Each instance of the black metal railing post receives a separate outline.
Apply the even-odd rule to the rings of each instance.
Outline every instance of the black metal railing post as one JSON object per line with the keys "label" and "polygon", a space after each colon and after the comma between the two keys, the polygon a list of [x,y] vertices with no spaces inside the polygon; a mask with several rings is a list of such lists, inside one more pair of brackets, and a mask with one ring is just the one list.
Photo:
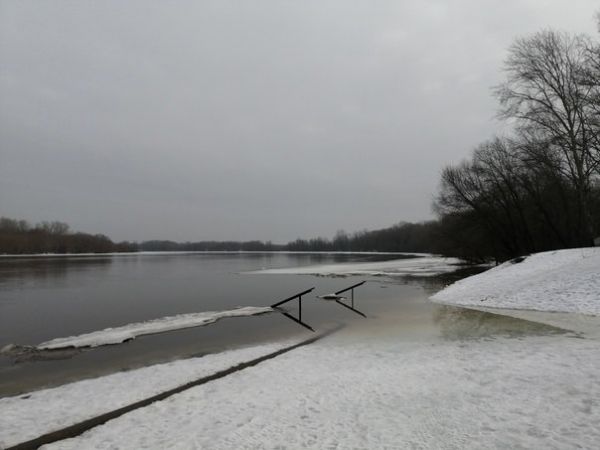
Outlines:
{"label": "black metal railing post", "polygon": [[[314,332],[315,330],[309,325],[302,321],[302,296],[313,291],[315,289],[314,287],[309,289],[289,297],[274,304],[270,306],[277,309],[285,316],[308,329]],[[293,300],[297,298],[298,300],[298,316],[297,318],[287,312],[282,310],[279,306]]]}
{"label": "black metal railing post", "polygon": [[350,291],[351,291],[351,304],[349,305],[345,303],[340,300],[335,300],[336,302],[337,303],[344,307],[349,309],[358,314],[364,317],[366,317],[366,315],[360,311],[354,308],[354,289],[366,283],[366,280],[361,282],[353,285],[339,291],[335,292],[335,296],[345,292]]}

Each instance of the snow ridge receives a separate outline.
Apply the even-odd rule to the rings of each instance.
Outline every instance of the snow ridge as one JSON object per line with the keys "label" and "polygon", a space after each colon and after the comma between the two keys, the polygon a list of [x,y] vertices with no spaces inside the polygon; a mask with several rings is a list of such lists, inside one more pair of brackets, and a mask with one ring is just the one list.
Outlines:
{"label": "snow ridge", "polygon": [[591,315],[600,315],[600,247],[561,250],[538,253],[526,257],[521,261],[510,261],[480,274],[459,281],[432,296],[430,300],[440,303],[457,305],[556,312],[577,313]]}
{"label": "snow ridge", "polygon": [[232,317],[249,316],[268,313],[274,310],[270,307],[242,307],[231,310],[183,314],[142,322],[129,324],[118,327],[105,329],[80,335],[53,339],[40,344],[35,348],[45,350],[75,347],[95,347],[104,345],[117,344],[133,339],[138,336],[158,333],[206,325],[217,321],[223,318]]}
{"label": "snow ridge", "polygon": [[226,351],[197,358],[185,359],[112,374],[97,378],[79,381],[60,386],[11,397],[0,398],[0,410],[7,412],[0,423],[0,448],[8,447],[69,426],[175,388],[199,378],[208,376],[232,367],[245,361],[256,359],[298,343],[295,339],[281,342]]}
{"label": "snow ridge", "polygon": [[303,267],[277,268],[260,270],[246,273],[261,274],[297,274],[327,276],[348,276],[355,275],[378,276],[433,276],[454,271],[457,269],[456,265],[462,262],[456,258],[448,258],[430,255],[418,255],[420,257],[374,262],[329,264],[325,265],[314,265]]}

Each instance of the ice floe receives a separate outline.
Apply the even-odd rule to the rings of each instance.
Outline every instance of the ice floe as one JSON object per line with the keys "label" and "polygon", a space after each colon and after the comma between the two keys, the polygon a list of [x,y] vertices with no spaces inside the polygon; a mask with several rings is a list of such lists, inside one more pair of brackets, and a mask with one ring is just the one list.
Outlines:
{"label": "ice floe", "polygon": [[454,271],[457,269],[457,265],[461,263],[460,259],[435,256],[420,256],[392,260],[373,262],[345,263],[330,264],[283,268],[265,269],[246,273],[265,274],[298,274],[328,276],[350,276],[354,275],[373,276],[433,276]]}
{"label": "ice floe", "polygon": [[73,336],[53,339],[40,344],[36,347],[41,350],[47,350],[72,347],[95,347],[103,345],[118,344],[133,339],[138,336],[158,333],[206,325],[224,318],[257,315],[274,311],[269,307],[242,307],[231,310],[193,313],[170,316],[158,319],[124,325],[119,327],[109,328],[89,333]]}

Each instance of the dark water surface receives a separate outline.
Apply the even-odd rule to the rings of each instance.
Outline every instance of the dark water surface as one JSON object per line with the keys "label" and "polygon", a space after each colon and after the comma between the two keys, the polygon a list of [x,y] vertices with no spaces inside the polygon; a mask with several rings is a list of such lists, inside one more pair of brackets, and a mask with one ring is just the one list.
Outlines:
{"label": "dark water surface", "polygon": [[[47,340],[178,314],[232,309],[238,306],[267,306],[293,294],[315,286],[315,292],[304,298],[302,317],[318,331],[337,323],[343,323],[376,334],[387,327],[404,327],[407,339],[480,337],[500,332],[550,332],[548,327],[492,314],[432,305],[426,298],[447,283],[449,279],[431,278],[338,277],[333,278],[305,275],[245,274],[258,269],[395,259],[397,255],[243,253],[193,253],[189,254],[163,254],[63,257],[0,258],[0,348],[8,344],[35,345]],[[47,352],[22,352],[0,355],[0,397],[102,374],[295,336],[307,336],[311,333],[278,313],[257,316],[225,319],[207,326],[139,337],[127,343],[90,349]],[[369,316],[365,319],[331,302],[318,301],[314,296],[335,291],[365,279],[367,283],[356,291],[357,307]],[[294,311],[295,302],[289,306]]]}

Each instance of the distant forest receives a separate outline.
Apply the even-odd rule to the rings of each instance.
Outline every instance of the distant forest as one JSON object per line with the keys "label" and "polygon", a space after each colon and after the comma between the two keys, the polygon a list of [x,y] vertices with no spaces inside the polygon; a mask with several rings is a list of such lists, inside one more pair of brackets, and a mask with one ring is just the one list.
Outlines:
{"label": "distant forest", "polygon": [[259,241],[238,242],[234,241],[208,241],[179,243],[171,241],[147,241],[139,244],[139,249],[145,251],[363,251],[396,252],[443,252],[442,238],[437,221],[416,224],[410,223],[403,223],[387,228],[379,230],[358,232],[351,235],[339,230],[333,239],[329,239],[321,237],[309,239],[299,239],[283,245]]}
{"label": "distant forest", "polygon": [[125,251],[240,251],[266,251],[277,250],[300,251],[368,251],[427,252],[459,257],[471,261],[502,261],[534,252],[564,248],[593,246],[600,235],[600,43],[586,35],[544,30],[531,36],[517,39],[510,48],[503,69],[504,82],[493,90],[499,105],[498,116],[506,121],[512,130],[508,135],[494,137],[478,146],[466,161],[443,168],[439,188],[433,206],[438,219],[420,223],[401,223],[388,228],[351,234],[340,231],[332,238],[299,239],[284,245],[258,241],[240,242],[194,242],[150,241],[139,243],[114,243],[105,236],[69,232],[68,225],[58,222],[43,222],[33,227],[26,222],[4,218],[0,220],[0,253],[65,253]]}
{"label": "distant forest", "polygon": [[18,220],[1,217],[0,222],[0,254],[69,253],[96,253],[150,251],[367,251],[418,252],[448,253],[449,249],[444,249],[443,243],[444,239],[440,233],[439,222],[433,221],[416,224],[404,223],[380,230],[364,231],[350,235],[340,230],[333,239],[319,238],[305,240],[299,239],[287,244],[274,244],[269,241],[221,241],[177,242],[166,240],[152,240],[139,243],[133,242],[114,243],[106,236],[99,234],[94,235],[77,232],[70,232],[68,224],[61,222],[42,222],[34,226],[23,220]]}
{"label": "distant forest", "polygon": [[210,241],[188,242],[179,243],[167,240],[152,240],[142,242],[138,245],[139,251],[274,251],[285,250],[286,245],[277,245],[270,242],[264,242],[256,240],[250,241]]}
{"label": "distant forest", "polygon": [[32,227],[26,220],[17,220],[0,217],[0,254],[23,254],[46,253],[99,253],[137,251],[137,245],[129,242],[114,243],[106,236],[99,234],[94,235],[80,232],[70,232],[68,224],[61,222],[41,222]]}

